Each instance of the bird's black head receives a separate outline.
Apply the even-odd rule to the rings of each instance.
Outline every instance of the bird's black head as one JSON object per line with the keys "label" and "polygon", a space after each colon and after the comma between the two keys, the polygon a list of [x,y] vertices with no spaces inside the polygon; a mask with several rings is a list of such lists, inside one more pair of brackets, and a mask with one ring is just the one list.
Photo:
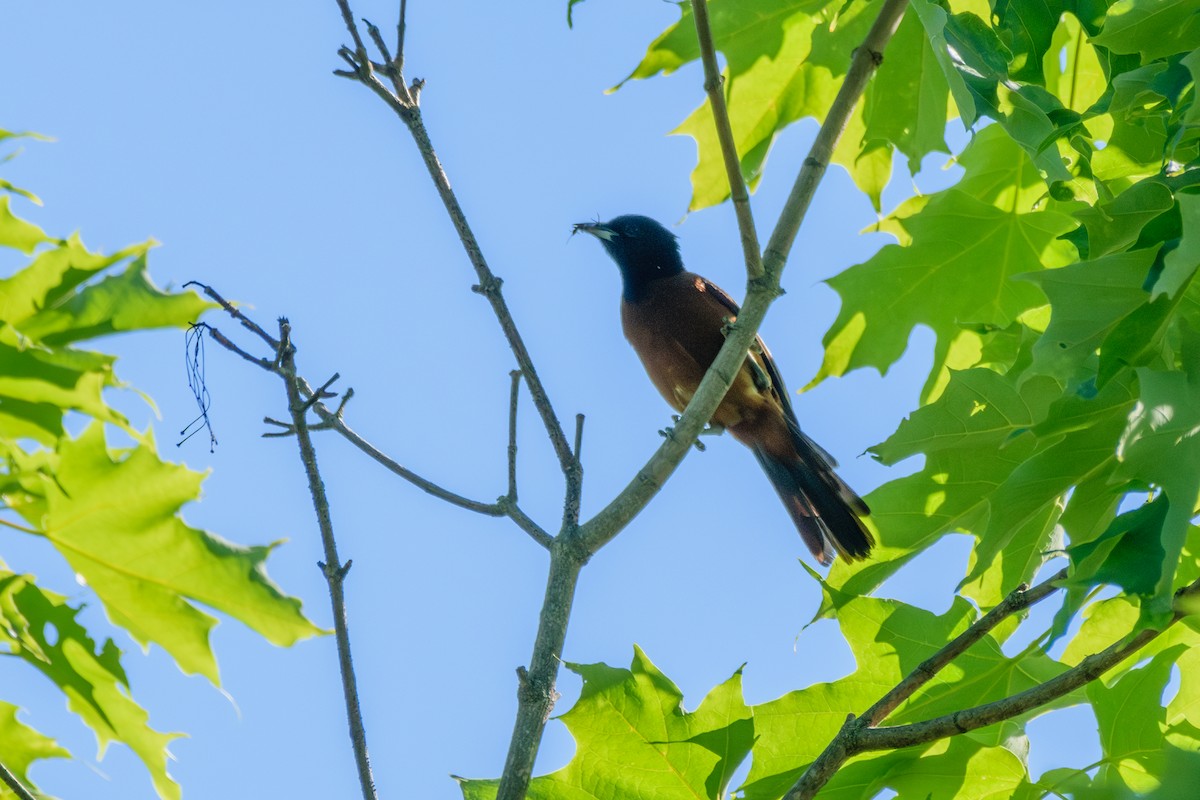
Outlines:
{"label": "bird's black head", "polygon": [[626,301],[633,302],[641,297],[647,285],[655,280],[684,272],[676,236],[656,221],[641,215],[622,215],[606,223],[579,223],[574,226],[574,232],[587,232],[597,237],[620,268],[624,285],[623,295]]}

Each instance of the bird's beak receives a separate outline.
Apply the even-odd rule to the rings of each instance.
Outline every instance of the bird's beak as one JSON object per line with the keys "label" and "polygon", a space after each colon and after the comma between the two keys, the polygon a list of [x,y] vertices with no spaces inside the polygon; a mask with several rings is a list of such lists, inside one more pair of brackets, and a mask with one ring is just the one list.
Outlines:
{"label": "bird's beak", "polygon": [[573,234],[580,232],[586,232],[604,241],[610,241],[618,235],[614,230],[601,223],[578,223],[573,226]]}

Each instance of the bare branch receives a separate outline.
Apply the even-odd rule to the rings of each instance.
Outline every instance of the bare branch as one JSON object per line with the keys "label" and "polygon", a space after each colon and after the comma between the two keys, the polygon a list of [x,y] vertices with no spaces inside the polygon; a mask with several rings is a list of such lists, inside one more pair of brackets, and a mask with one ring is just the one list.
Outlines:
{"label": "bare branch", "polygon": [[359,32],[349,5],[348,0],[335,0],[341,12],[344,23],[355,44],[355,51],[361,66],[368,64],[368,58],[365,46]]}
{"label": "bare branch", "polygon": [[[235,306],[209,286],[197,281],[188,281],[183,287],[195,286],[200,288],[204,294],[217,303],[234,319],[247,329],[263,340],[274,352],[278,352],[280,343],[260,326],[244,314]],[[234,352],[242,352],[235,349]],[[248,359],[253,361],[252,357]]]}
{"label": "bare branch", "polygon": [[709,97],[731,193],[731,199],[737,219],[747,272],[748,279],[754,280],[761,278],[763,273],[762,259],[748,193],[741,167],[723,91],[724,79],[718,67],[714,42],[709,22],[707,0],[693,0],[692,5],[697,34],[705,76],[704,88]]}
{"label": "bare branch", "polygon": [[507,497],[514,505],[517,500],[517,416],[521,375],[520,370],[512,370],[510,374],[511,380],[509,418],[508,463],[508,488]]}
{"label": "bare branch", "polygon": [[[568,441],[500,289],[501,282],[490,269],[480,247],[452,188],[423,123],[417,101],[423,81],[414,81],[411,89],[405,86],[399,69],[392,70],[395,92],[389,90],[379,80],[364,52],[357,53],[357,79],[385,101],[410,130],[424,163],[478,278],[475,290],[487,298],[525,379],[565,476],[572,469],[572,458]],[[361,50],[361,42],[347,0],[336,0],[348,27]],[[397,34],[402,38],[405,24],[402,17]]]}
{"label": "bare branch", "polygon": [[307,410],[295,369],[295,349],[290,340],[290,326],[286,319],[280,319],[279,361],[288,399],[288,403],[319,526],[325,559],[320,566],[328,584],[345,702],[351,738],[363,800],[377,800],[371,769],[350,647],[343,583],[351,562],[341,565],[338,555],[327,495],[319,471],[316,454],[308,429]]}
{"label": "bare branch", "polygon": [[518,669],[518,711],[503,772],[497,792],[497,800],[522,800],[526,793],[546,723],[559,696],[555,688],[558,667],[561,657],[579,573],[585,563],[571,547],[569,539],[561,536],[553,542],[547,585],[529,670]]}
{"label": "bare branch", "polygon": [[554,538],[533,520],[514,502],[507,497],[501,497],[496,504],[503,509],[503,513],[512,520],[515,524],[529,535],[533,540],[549,551],[553,547]]}
{"label": "bare branch", "polygon": [[406,0],[400,0],[399,16],[397,26],[397,41],[395,63],[397,74],[402,74],[405,55],[406,12]]}
{"label": "bare branch", "polygon": [[[346,424],[343,418],[344,405],[354,393],[348,389],[337,410],[331,410],[319,401],[333,396],[325,391],[340,376],[336,375],[315,391],[303,378],[296,376],[304,403],[304,409],[313,408],[321,419],[319,425],[308,425],[308,430],[334,430],[360,450],[392,472],[423,491],[458,507],[489,516],[510,516],[499,503],[487,503],[470,499],[442,487],[400,464],[366,440]],[[287,373],[278,355],[274,360],[256,357],[243,350],[212,326],[205,325],[213,339],[227,349],[260,368],[286,378]],[[202,284],[195,284],[201,287],[229,313],[249,329],[261,335],[265,334],[259,326],[226,301],[214,290]],[[281,438],[296,435],[297,431],[294,425],[267,418],[265,422],[281,429],[263,434],[266,438]],[[520,527],[527,530],[529,523],[523,523],[514,518]]]}
{"label": "bare branch", "polygon": [[0,763],[0,779],[14,794],[20,800],[36,800],[35,797],[3,763]]}
{"label": "bare branch", "polygon": [[490,516],[503,516],[504,512],[497,503],[486,503],[464,497],[444,488],[408,469],[384,453],[348,426],[343,419],[322,404],[318,404],[314,409],[323,422],[327,422],[331,430],[336,431],[361,451],[393,473],[429,494],[461,508]]}

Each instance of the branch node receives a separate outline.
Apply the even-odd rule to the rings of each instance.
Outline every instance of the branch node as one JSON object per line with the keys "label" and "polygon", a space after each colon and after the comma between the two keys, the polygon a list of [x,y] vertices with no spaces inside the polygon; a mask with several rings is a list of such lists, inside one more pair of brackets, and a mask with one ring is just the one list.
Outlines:
{"label": "branch node", "polygon": [[310,409],[317,403],[322,400],[336,397],[337,393],[327,391],[329,387],[340,378],[340,373],[336,373],[330,378],[315,391],[302,406],[299,410],[301,412],[306,412]]}
{"label": "branch node", "polygon": [[490,275],[478,284],[472,285],[471,290],[475,293],[490,297],[498,295],[504,280],[494,275]]}

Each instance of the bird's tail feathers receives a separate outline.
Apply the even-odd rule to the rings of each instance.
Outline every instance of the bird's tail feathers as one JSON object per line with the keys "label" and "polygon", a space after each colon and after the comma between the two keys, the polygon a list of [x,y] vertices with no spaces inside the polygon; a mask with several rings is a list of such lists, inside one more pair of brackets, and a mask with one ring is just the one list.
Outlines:
{"label": "bird's tail feathers", "polygon": [[781,498],[802,539],[820,564],[829,565],[837,554],[850,561],[867,557],[875,541],[859,517],[869,513],[866,504],[834,473],[828,456],[806,437],[800,434],[807,446],[802,449],[797,442],[800,458],[784,461],[756,448],[755,455]]}

